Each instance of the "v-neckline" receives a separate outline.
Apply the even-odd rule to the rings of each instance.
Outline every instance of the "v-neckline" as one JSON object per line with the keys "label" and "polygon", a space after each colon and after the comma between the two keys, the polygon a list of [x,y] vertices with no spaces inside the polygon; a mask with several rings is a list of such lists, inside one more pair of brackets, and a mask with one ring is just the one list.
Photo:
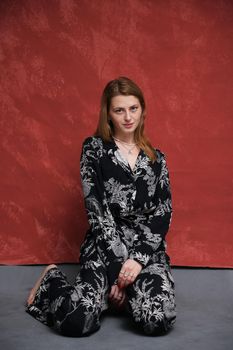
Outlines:
{"label": "v-neckline", "polygon": [[133,168],[132,169],[128,161],[124,156],[120,150],[120,149],[117,145],[114,139],[112,139],[112,142],[114,146],[116,151],[117,151],[121,158],[123,162],[131,173],[134,174],[134,173],[136,169],[139,157],[139,155],[141,155],[142,150],[141,147],[136,158],[135,163]]}

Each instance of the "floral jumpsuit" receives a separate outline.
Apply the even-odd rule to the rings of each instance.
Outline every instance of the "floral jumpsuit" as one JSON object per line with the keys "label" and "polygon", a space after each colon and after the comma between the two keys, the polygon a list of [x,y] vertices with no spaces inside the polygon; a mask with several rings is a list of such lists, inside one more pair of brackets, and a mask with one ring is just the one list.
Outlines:
{"label": "floral jumpsuit", "polygon": [[83,190],[88,219],[90,226],[80,250],[80,271],[73,286],[68,282],[65,275],[57,268],[53,268],[46,273],[37,292],[34,303],[26,307],[26,311],[38,320],[67,336],[84,336],[94,332],[100,328],[100,314],[109,308],[108,296],[112,285],[116,283],[122,264],[128,259],[133,259],[140,263],[143,268],[134,282],[126,288],[127,300],[126,309],[135,326],[146,334],[156,334],[167,331],[173,326],[176,316],[174,290],[174,283],[170,270],[170,261],[166,251],[165,237],[170,224],[172,210],[169,177],[164,154],[156,149],[156,160],[153,164],[144,151],[140,150],[133,171],[121,154],[115,142],[103,142],[100,137],[88,137],[83,144],[80,165]]}

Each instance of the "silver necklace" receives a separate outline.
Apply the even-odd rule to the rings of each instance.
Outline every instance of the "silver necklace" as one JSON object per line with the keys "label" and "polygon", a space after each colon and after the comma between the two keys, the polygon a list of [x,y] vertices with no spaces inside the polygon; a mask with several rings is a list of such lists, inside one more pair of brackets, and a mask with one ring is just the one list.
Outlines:
{"label": "silver necklace", "polygon": [[[118,141],[127,151],[129,156],[130,155],[132,154],[132,151],[136,146],[138,144],[134,143],[128,143],[120,140],[114,137],[113,137],[115,141]],[[126,145],[130,146],[130,147],[129,149]]]}

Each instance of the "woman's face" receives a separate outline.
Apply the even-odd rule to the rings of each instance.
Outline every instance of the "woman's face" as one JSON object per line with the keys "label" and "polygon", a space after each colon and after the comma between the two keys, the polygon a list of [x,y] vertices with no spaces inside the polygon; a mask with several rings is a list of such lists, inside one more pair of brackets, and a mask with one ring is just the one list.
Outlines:
{"label": "woman's face", "polygon": [[142,108],[138,98],[132,95],[127,96],[123,95],[119,95],[112,98],[111,100],[109,112],[109,117],[112,122],[114,130],[114,136],[120,138],[125,138],[133,135],[140,121],[142,113]]}

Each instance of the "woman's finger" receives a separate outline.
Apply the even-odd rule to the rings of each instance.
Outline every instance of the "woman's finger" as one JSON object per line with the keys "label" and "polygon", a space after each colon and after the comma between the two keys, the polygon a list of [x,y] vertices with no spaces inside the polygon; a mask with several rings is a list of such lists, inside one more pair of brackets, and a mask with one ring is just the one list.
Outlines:
{"label": "woman's finger", "polygon": [[111,290],[109,294],[109,298],[111,299],[113,295],[113,291],[114,287],[113,285],[111,288]]}
{"label": "woman's finger", "polygon": [[124,282],[120,284],[121,287],[123,284],[125,289],[126,287],[134,282],[138,274],[131,272],[127,278],[127,279],[124,280]]}
{"label": "woman's finger", "polygon": [[121,302],[122,298],[123,298],[124,292],[121,288],[120,290],[119,288],[116,284],[112,289],[110,294],[109,296],[111,300],[111,302],[117,305]]}
{"label": "woman's finger", "polygon": [[117,296],[117,300],[120,302],[121,301],[123,297],[123,293],[121,289],[119,289],[119,292]]}
{"label": "woman's finger", "polygon": [[119,274],[118,279],[118,286],[121,288],[125,288],[129,285],[132,284],[140,273],[142,269],[142,266],[137,262],[131,259],[128,259],[123,265]]}
{"label": "woman's finger", "polygon": [[118,298],[119,293],[119,289],[117,285],[115,291],[113,298],[115,300],[119,299]]}
{"label": "woman's finger", "polygon": [[122,305],[125,299],[125,290],[121,289],[119,289],[119,291],[117,299],[115,304],[119,307]]}
{"label": "woman's finger", "polygon": [[118,286],[121,288],[123,288],[125,279],[125,276],[123,275],[119,275],[118,280]]}
{"label": "woman's finger", "polygon": [[120,300],[118,305],[121,306],[122,306],[125,301],[126,297],[126,295],[127,294],[123,293],[121,300]]}
{"label": "woman's finger", "polygon": [[128,282],[127,283],[129,276],[129,272],[125,272],[125,274],[121,277],[119,285],[120,288],[125,288],[127,286]]}
{"label": "woman's finger", "polygon": [[110,291],[109,297],[110,299],[114,298],[115,292],[116,294],[116,289],[118,288],[117,285],[113,285],[111,288],[111,293]]}

